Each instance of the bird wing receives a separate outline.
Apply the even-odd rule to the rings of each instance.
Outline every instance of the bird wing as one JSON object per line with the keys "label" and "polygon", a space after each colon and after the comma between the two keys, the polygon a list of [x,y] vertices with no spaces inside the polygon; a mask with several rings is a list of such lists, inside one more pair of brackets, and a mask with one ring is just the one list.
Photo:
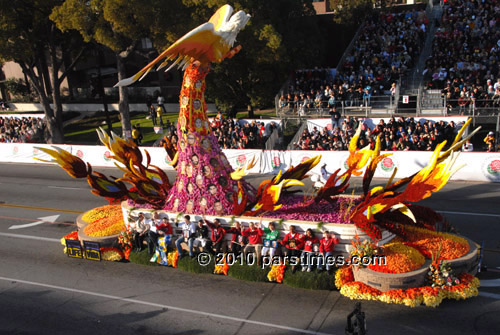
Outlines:
{"label": "bird wing", "polygon": [[230,19],[232,12],[233,14],[233,9],[230,5],[226,4],[217,10],[215,14],[212,16],[208,22],[212,23],[214,26],[214,30],[218,31],[220,27]]}
{"label": "bird wing", "polygon": [[186,64],[193,58],[206,65],[213,61],[221,60],[225,53],[221,41],[222,37],[214,30],[214,23],[207,22],[194,29],[179,39],[156,58],[133,76],[122,80],[117,83],[114,87],[123,86],[127,86],[143,78],[157,64],[161,61],[163,61],[158,68],[158,70],[167,65],[171,61],[175,61],[167,70],[178,64],[182,66]]}

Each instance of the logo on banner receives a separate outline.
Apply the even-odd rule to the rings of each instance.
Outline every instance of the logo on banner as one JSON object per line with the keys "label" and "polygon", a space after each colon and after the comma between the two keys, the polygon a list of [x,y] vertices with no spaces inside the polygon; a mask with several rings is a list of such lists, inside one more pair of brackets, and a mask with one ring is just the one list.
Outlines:
{"label": "logo on banner", "polygon": [[242,167],[246,162],[247,158],[246,159],[246,155],[242,154],[237,156],[236,164],[238,167]]}
{"label": "logo on banner", "polygon": [[110,161],[111,159],[111,153],[109,151],[105,151],[105,153],[103,155],[105,161]]}
{"label": "logo on banner", "polygon": [[490,157],[492,156],[489,157],[484,160],[482,168],[483,173],[487,179],[494,180],[500,180],[500,158],[497,156]]}
{"label": "logo on banner", "polygon": [[81,150],[77,150],[76,155],[77,157],[82,158],[83,158],[84,155],[82,151]]}
{"label": "logo on banner", "polygon": [[33,156],[37,156],[41,153],[40,152],[38,149],[34,148],[33,149]]}
{"label": "logo on banner", "polygon": [[14,146],[13,149],[13,153],[14,155],[18,154],[19,150],[20,149],[16,146]]}
{"label": "logo on banner", "polygon": [[311,158],[307,156],[304,156],[301,161],[301,163],[305,162],[307,160]]}
{"label": "logo on banner", "polygon": [[380,162],[380,166],[383,171],[388,172],[392,172],[396,166],[396,165],[391,157],[386,157]]}
{"label": "logo on banner", "polygon": [[165,154],[165,163],[169,164],[173,161],[172,160],[169,156],[168,153],[166,156]]}
{"label": "logo on banner", "polygon": [[281,160],[279,156],[274,156],[272,160],[272,168],[275,169],[280,167],[281,165]]}

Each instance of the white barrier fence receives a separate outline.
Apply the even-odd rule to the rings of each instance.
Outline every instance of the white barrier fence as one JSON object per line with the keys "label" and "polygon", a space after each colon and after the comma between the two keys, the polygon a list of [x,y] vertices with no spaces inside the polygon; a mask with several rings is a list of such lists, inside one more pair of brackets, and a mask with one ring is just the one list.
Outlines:
{"label": "white barrier fence", "polygon": [[[346,162],[348,151],[275,151],[253,150],[223,150],[228,160],[234,169],[241,167],[255,158],[255,167],[251,169],[250,173],[272,174],[298,164],[305,160],[318,155],[322,156],[321,162],[311,171],[320,175],[320,167],[325,164],[328,172],[333,172],[339,168],[344,172],[347,166]],[[466,165],[452,177],[452,180],[458,180],[492,182],[500,182],[500,153],[487,153],[465,152],[459,155],[455,166]],[[396,178],[403,178],[411,175],[426,165],[432,152],[408,151],[397,151],[380,162],[375,174],[379,178],[389,178],[397,166]],[[40,163],[33,158],[50,159],[50,157],[34,147],[51,147],[51,145],[43,144],[0,143],[0,162],[19,163]],[[112,155],[105,146],[57,145],[96,167],[114,167],[114,161],[108,157]],[[142,151],[147,150],[151,156],[151,163],[165,170],[174,170],[169,164],[170,159],[164,149],[159,147],[141,147]]]}

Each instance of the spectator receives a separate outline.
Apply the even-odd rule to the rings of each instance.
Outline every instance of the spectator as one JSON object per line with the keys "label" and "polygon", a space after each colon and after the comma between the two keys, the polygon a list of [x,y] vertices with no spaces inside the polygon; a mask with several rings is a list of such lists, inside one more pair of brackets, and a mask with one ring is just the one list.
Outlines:
{"label": "spectator", "polygon": [[338,128],[340,128],[340,124],[341,114],[339,111],[338,112],[334,106],[330,111],[329,113],[331,117],[332,125],[333,129]]}
{"label": "spectator", "polygon": [[46,128],[44,120],[42,118],[28,117],[4,117],[0,116],[0,143],[38,143],[43,142],[43,134]]}
{"label": "spectator", "polygon": [[161,93],[160,93],[157,98],[157,103],[159,108],[161,108],[161,114],[166,113],[165,106],[164,108],[165,99]]}
{"label": "spectator", "polygon": [[134,142],[136,145],[140,145],[141,141],[142,141],[143,137],[139,124],[132,126],[132,138]]}
{"label": "spectator", "polygon": [[495,139],[494,132],[492,131],[490,131],[483,141],[486,143],[486,150],[487,152],[491,152],[495,151]]}
{"label": "spectator", "polygon": [[466,141],[467,142],[463,144],[462,151],[467,152],[472,152],[473,150],[473,145],[470,141],[470,139],[469,139]]}

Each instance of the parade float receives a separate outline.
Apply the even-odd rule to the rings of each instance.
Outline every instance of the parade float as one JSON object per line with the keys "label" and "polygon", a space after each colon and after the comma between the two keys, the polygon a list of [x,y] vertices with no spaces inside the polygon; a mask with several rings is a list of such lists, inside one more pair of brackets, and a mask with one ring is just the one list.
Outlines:
{"label": "parade float", "polygon": [[[164,146],[177,172],[173,182],[153,163],[146,149],[143,154],[132,141],[98,130],[100,140],[109,150],[123,174],[122,178],[108,177],[93,170],[90,164],[59,148],[38,148],[54,158],[55,162],[75,178],[86,178],[93,194],[104,197],[110,201],[110,205],[91,210],[77,217],[78,230],[64,237],[62,241],[69,248],[68,241],[90,241],[100,243],[103,259],[114,260],[127,259],[131,251],[132,234],[128,229],[129,221],[142,212],[151,217],[153,212],[179,222],[182,214],[190,214],[195,221],[203,216],[210,220],[217,217],[223,225],[230,226],[236,219],[241,222],[261,222],[264,227],[274,220],[281,231],[287,231],[292,224],[302,233],[310,227],[320,238],[325,230],[333,232],[339,240],[335,249],[338,255],[363,257],[386,256],[386,265],[342,266],[331,279],[342,294],[352,299],[365,299],[416,306],[422,304],[436,307],[444,298],[461,299],[476,295],[479,282],[474,276],[477,268],[478,254],[476,244],[464,237],[436,231],[436,226],[442,226],[443,218],[431,209],[414,204],[440,190],[458,168],[454,168],[457,152],[475,132],[461,138],[470,121],[465,124],[450,145],[444,142],[437,145],[427,166],[411,176],[394,181],[395,171],[385,186],[369,187],[378,164],[391,153],[380,154],[380,139],[374,147],[357,148],[361,125],[351,140],[345,171],[336,170],[322,187],[312,193],[296,193],[310,172],[321,160],[321,155],[311,158],[260,183],[257,189],[244,180],[255,161],[251,160],[246,166],[233,170],[213,135],[208,122],[204,96],[206,75],[212,62],[219,62],[236,54],[242,46],[233,47],[237,33],[246,25],[249,18],[242,10],[231,16],[233,9],[227,5],[219,9],[208,22],[186,34],[135,75],[116,84],[129,85],[143,77],[158,64],[160,69],[172,62],[185,70],[179,99],[180,109],[176,133],[178,141],[173,143],[166,139]],[[177,267],[178,254],[162,240],[151,261]],[[282,282],[288,275],[287,264],[275,264],[267,270],[268,281]],[[351,176],[363,176],[361,195],[345,196]],[[214,266],[214,273],[229,274],[232,268],[225,262]]]}

